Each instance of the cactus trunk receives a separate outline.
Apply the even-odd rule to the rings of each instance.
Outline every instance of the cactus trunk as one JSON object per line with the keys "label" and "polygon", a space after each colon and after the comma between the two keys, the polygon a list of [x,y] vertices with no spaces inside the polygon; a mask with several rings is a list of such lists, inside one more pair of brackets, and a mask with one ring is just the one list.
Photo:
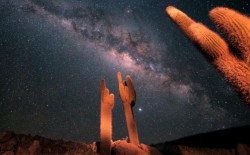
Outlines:
{"label": "cactus trunk", "polygon": [[139,145],[139,141],[138,136],[137,129],[134,117],[132,110],[132,109],[131,105],[127,103],[128,104],[124,104],[124,108],[126,120],[127,127],[129,135],[129,139],[131,143],[135,144],[137,146]]}
{"label": "cactus trunk", "polygon": [[101,120],[100,125],[101,123],[100,131],[101,129],[100,134],[101,139],[100,146],[100,154],[103,155],[111,155],[111,148],[112,130],[112,110],[109,105],[106,104],[102,102],[101,105]]}

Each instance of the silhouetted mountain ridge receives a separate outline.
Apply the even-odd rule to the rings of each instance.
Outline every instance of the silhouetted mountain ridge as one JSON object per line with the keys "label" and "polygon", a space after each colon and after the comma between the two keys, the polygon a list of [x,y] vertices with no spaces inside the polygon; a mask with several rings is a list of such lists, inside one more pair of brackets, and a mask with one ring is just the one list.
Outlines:
{"label": "silhouetted mountain ridge", "polygon": [[175,145],[184,145],[194,147],[199,147],[218,148],[230,148],[235,146],[240,143],[241,144],[250,144],[250,125],[247,126],[235,127],[227,129],[214,131],[213,132],[203,133],[179,139],[169,142],[170,144]]}
{"label": "silhouetted mountain ridge", "polygon": [[220,155],[226,154],[230,154],[234,155],[235,154],[239,155],[242,154],[246,155],[250,155],[250,133],[249,135],[250,129],[250,125],[246,125],[246,126],[235,127],[227,129],[214,131],[206,133],[197,134],[197,135],[190,136],[175,140],[171,141],[167,141],[163,143],[153,144],[152,146],[157,148],[158,150],[164,154],[176,154],[174,155],[188,154],[192,155],[199,154],[222,154]]}

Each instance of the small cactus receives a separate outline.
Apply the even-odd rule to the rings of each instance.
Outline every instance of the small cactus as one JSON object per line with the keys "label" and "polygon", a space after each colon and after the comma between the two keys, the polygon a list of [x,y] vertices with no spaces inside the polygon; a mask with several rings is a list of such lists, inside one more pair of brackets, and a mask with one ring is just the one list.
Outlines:
{"label": "small cactus", "polygon": [[121,99],[123,103],[125,114],[128,131],[129,135],[129,139],[131,143],[136,144],[134,145],[139,146],[139,140],[136,125],[132,109],[133,105],[134,106],[136,99],[136,93],[133,85],[132,80],[128,74],[126,77],[126,81],[124,81],[122,80],[122,76],[120,72],[117,73],[117,74],[119,89],[119,94]]}
{"label": "small cactus", "polygon": [[177,24],[190,39],[196,43],[202,48],[204,53],[209,59],[214,66],[220,71],[227,81],[233,85],[246,102],[248,104],[250,104],[250,53],[250,19],[247,17],[233,10],[226,8],[218,7],[210,11],[210,17],[215,23],[218,27],[228,34],[230,40],[236,48],[238,48],[242,53],[242,59],[235,56],[229,48],[227,43],[216,33],[210,30],[205,26],[201,24],[194,21],[184,13],[177,9],[172,6],[168,6],[166,11],[169,15]]}
{"label": "small cactus", "polygon": [[101,140],[100,145],[100,154],[103,155],[111,155],[111,149],[112,131],[112,110],[114,106],[114,94],[110,94],[109,91],[110,90],[106,88],[105,84],[105,80],[101,80],[101,87],[100,85],[101,91],[101,108],[100,133]]}

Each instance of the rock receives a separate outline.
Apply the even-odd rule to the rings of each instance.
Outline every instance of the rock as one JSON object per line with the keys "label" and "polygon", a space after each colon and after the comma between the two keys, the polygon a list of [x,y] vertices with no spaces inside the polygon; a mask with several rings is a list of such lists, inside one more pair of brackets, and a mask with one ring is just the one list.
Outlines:
{"label": "rock", "polygon": [[7,155],[15,155],[13,154],[22,155],[32,155],[53,154],[60,154],[75,155],[79,154],[83,155],[87,154],[88,155],[97,155],[95,143],[91,144],[87,144],[78,142],[67,141],[61,140],[53,140],[46,138],[38,136],[25,135],[19,134],[15,134],[12,132],[2,132],[4,133],[0,133],[0,154]]}
{"label": "rock", "polygon": [[3,143],[7,141],[13,137],[15,135],[14,132],[7,131],[5,132],[0,133],[0,143]]}
{"label": "rock", "polygon": [[41,154],[40,143],[38,140],[35,140],[31,145],[28,150],[29,150],[30,154],[33,155],[40,155]]}
{"label": "rock", "polygon": [[144,144],[139,144],[141,145],[137,146],[131,143],[127,143],[127,141],[123,140],[117,140],[119,141],[115,141],[112,146],[112,150],[114,154],[123,155],[161,155],[161,153],[156,149],[152,147],[148,146]]}
{"label": "rock", "polygon": [[245,144],[238,144],[237,147],[237,154],[240,155],[249,155],[250,153],[250,147]]}

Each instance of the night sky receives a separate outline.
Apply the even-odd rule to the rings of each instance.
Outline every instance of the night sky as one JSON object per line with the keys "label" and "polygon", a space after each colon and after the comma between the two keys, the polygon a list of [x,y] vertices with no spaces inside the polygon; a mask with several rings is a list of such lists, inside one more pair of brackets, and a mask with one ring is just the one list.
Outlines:
{"label": "night sky", "polygon": [[235,91],[211,65],[191,41],[189,41],[175,24],[165,13],[165,8],[170,5],[174,6],[188,14],[192,18],[203,23],[212,29],[218,31],[208,17],[208,11],[217,6],[226,6],[237,10],[250,16],[250,3],[245,0],[153,0],[110,0],[106,1],[100,0],[1,0],[0,7],[0,131],[10,130],[20,133],[44,136],[50,138],[89,142],[99,141],[100,113],[100,80],[105,78],[107,87],[115,94],[115,105],[113,111],[113,140],[121,139],[128,136],[125,120],[123,106],[119,97],[116,75],[118,71],[122,72],[123,78],[127,74],[131,75],[137,94],[136,104],[133,108],[138,130],[140,142],[148,144],[172,140],[195,134],[221,129],[250,124],[250,108],[240,99]]}

